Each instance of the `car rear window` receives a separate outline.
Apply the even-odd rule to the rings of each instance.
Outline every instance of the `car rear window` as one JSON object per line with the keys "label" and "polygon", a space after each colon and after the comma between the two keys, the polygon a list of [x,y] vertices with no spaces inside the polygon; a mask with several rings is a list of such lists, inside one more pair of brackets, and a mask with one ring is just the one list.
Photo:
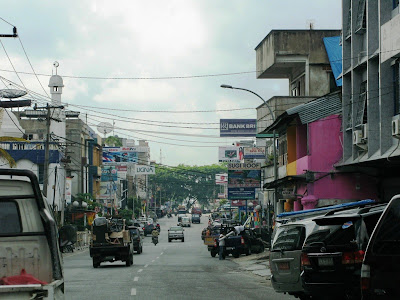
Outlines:
{"label": "car rear window", "polygon": [[400,199],[396,199],[389,207],[384,217],[380,222],[380,224],[377,230],[372,248],[373,253],[383,255],[400,255]]}
{"label": "car rear window", "polygon": [[305,237],[305,228],[302,226],[296,226],[294,227],[289,227],[281,228],[281,230],[278,234],[274,244],[273,247],[272,251],[279,251],[284,250],[286,251],[301,250]]}
{"label": "car rear window", "polygon": [[16,202],[10,201],[3,201],[5,202],[0,202],[0,234],[5,235],[3,234],[19,233],[22,231],[22,227],[20,221],[19,212],[18,207]]}
{"label": "car rear window", "polygon": [[133,239],[134,238],[139,236],[139,230],[137,229],[130,229],[130,231],[132,235]]}
{"label": "car rear window", "polygon": [[182,228],[180,227],[172,227],[171,226],[170,231],[182,231]]}

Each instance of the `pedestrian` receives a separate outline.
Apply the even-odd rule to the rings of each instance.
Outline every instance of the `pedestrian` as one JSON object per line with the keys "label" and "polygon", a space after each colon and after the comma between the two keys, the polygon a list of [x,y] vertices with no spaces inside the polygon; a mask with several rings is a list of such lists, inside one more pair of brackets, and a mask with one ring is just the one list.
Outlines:
{"label": "pedestrian", "polygon": [[221,233],[219,239],[219,260],[221,260],[225,259],[225,235]]}

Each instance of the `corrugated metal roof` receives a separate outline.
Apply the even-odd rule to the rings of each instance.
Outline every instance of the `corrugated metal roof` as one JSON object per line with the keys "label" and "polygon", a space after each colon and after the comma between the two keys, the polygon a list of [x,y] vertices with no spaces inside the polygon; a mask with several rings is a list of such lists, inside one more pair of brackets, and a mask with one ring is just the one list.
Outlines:
{"label": "corrugated metal roof", "polygon": [[298,114],[299,117],[302,124],[307,124],[325,117],[335,114],[341,113],[342,109],[341,95],[338,91],[338,93],[329,94],[304,104],[286,110],[287,115],[291,115]]}

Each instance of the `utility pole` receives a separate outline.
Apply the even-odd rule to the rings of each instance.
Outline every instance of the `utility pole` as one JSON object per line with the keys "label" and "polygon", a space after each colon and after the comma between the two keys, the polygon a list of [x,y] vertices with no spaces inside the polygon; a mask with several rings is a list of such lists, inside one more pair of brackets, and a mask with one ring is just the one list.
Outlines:
{"label": "utility pole", "polygon": [[46,198],[47,196],[47,189],[49,173],[48,167],[49,169],[50,143],[50,126],[51,120],[58,121],[56,122],[61,122],[61,120],[57,119],[51,117],[51,109],[61,108],[62,110],[65,106],[51,106],[48,104],[44,107],[37,107],[36,104],[34,108],[35,110],[40,109],[45,109],[47,110],[46,117],[46,134],[45,151],[44,172],[43,189],[43,193]]}
{"label": "utility pole", "polygon": [[56,192],[57,176],[57,165],[55,168],[55,178],[54,182],[53,195],[53,206],[52,208],[54,213],[55,211],[55,200]]}

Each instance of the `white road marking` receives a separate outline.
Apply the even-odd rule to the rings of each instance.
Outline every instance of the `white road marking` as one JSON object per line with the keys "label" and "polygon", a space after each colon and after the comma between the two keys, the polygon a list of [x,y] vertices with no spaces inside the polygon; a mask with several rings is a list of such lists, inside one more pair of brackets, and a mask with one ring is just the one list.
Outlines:
{"label": "white road marking", "polygon": [[138,272],[139,273],[143,271],[143,269],[139,269]]}
{"label": "white road marking", "polygon": [[131,296],[136,296],[136,288],[132,288],[131,291]]}
{"label": "white road marking", "polygon": [[147,268],[148,266],[148,264],[147,264],[143,267]]}
{"label": "white road marking", "polygon": [[139,277],[134,277],[134,280],[132,281],[137,282],[139,279]]}
{"label": "white road marking", "polygon": [[163,255],[165,253],[163,252],[159,255]]}
{"label": "white road marking", "polygon": [[152,263],[156,262],[154,261],[156,260],[152,260]]}
{"label": "white road marking", "polygon": [[156,257],[156,259],[159,259],[159,257]]}

